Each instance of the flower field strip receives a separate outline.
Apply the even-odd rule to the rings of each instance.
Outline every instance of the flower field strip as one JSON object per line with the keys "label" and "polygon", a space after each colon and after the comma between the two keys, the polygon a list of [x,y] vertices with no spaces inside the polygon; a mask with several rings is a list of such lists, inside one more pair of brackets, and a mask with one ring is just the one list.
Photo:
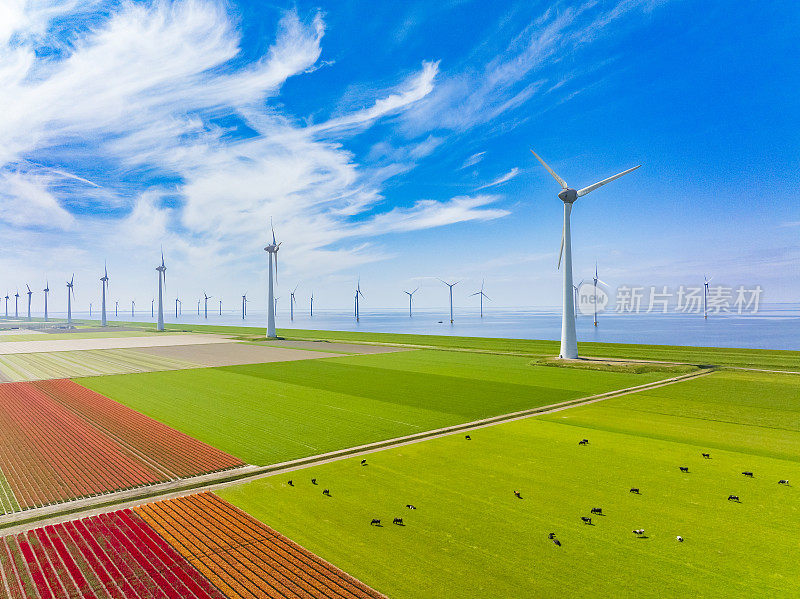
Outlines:
{"label": "flower field strip", "polygon": [[276,597],[330,597],[372,599],[382,595],[211,493],[206,492],[175,499],[147,504],[133,509],[210,580],[231,598]]}
{"label": "flower field strip", "polygon": [[25,383],[0,384],[0,467],[22,509],[52,504],[66,500],[159,482],[164,479],[151,468],[129,454],[123,447],[39,390]]}
{"label": "flower field strip", "polygon": [[84,419],[134,452],[143,454],[172,478],[180,478],[242,466],[243,461],[148,417],[102,395],[66,379],[34,382],[30,384],[48,395],[55,401]]}
{"label": "flower field strip", "polygon": [[20,508],[11,488],[3,475],[2,471],[0,471],[0,515],[7,513],[12,513],[18,511]]}
{"label": "flower field strip", "polygon": [[11,599],[225,599],[224,595],[216,588],[178,552],[129,509],[39,529],[0,539],[0,594]]}

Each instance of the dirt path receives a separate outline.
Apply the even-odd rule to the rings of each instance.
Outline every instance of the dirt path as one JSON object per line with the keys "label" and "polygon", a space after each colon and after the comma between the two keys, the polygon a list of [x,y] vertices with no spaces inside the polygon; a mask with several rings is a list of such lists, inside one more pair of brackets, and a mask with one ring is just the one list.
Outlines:
{"label": "dirt path", "polygon": [[246,466],[241,468],[112,493],[0,516],[0,536],[19,533],[35,528],[145,504],[151,501],[171,498],[201,491],[211,491],[229,486],[297,470],[312,466],[368,454],[390,448],[397,447],[513,421],[556,412],[575,407],[678,383],[711,374],[713,370],[708,369],[649,383],[562,402],[437,429],[266,466]]}

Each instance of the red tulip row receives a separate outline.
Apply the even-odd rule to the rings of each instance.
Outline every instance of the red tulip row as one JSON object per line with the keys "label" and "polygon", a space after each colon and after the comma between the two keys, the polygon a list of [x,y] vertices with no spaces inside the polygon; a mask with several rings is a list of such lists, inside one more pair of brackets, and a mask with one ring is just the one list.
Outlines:
{"label": "red tulip row", "polygon": [[135,514],[128,509],[116,512],[47,527],[0,539],[0,595],[14,599],[150,599],[157,598],[180,599],[188,598],[221,599],[226,597],[184,559],[175,549],[160,537]]}
{"label": "red tulip row", "polygon": [[148,504],[135,508],[136,512],[200,571],[230,598],[271,598],[294,597],[300,598],[329,597],[371,599],[382,596],[371,588],[293,542],[212,493],[201,493],[185,497]]}

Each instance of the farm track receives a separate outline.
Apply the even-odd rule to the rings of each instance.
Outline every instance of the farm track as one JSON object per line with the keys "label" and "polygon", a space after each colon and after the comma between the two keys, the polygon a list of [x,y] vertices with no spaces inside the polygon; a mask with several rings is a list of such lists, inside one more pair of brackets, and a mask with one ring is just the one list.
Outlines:
{"label": "farm track", "polygon": [[331,462],[371,453],[385,449],[424,441],[430,439],[473,430],[497,424],[551,413],[604,400],[674,384],[711,374],[713,370],[708,369],[640,385],[553,404],[428,431],[266,466],[250,466],[148,487],[132,489],[103,496],[88,498],[44,508],[0,516],[0,535],[3,531],[20,532],[45,524],[65,522],[84,515],[105,513],[125,507],[134,507],[158,499],[179,497],[189,492],[213,490],[247,481],[297,470],[313,465]]}

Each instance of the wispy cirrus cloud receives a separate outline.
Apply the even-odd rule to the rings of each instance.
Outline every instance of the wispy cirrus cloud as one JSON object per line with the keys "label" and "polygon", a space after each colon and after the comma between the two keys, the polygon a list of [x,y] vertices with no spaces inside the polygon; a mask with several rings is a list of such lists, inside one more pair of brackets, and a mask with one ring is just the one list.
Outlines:
{"label": "wispy cirrus cloud", "polygon": [[490,182],[478,187],[478,190],[496,186],[500,185],[512,179],[518,175],[520,171],[519,167],[514,167],[508,172],[498,177]]}

